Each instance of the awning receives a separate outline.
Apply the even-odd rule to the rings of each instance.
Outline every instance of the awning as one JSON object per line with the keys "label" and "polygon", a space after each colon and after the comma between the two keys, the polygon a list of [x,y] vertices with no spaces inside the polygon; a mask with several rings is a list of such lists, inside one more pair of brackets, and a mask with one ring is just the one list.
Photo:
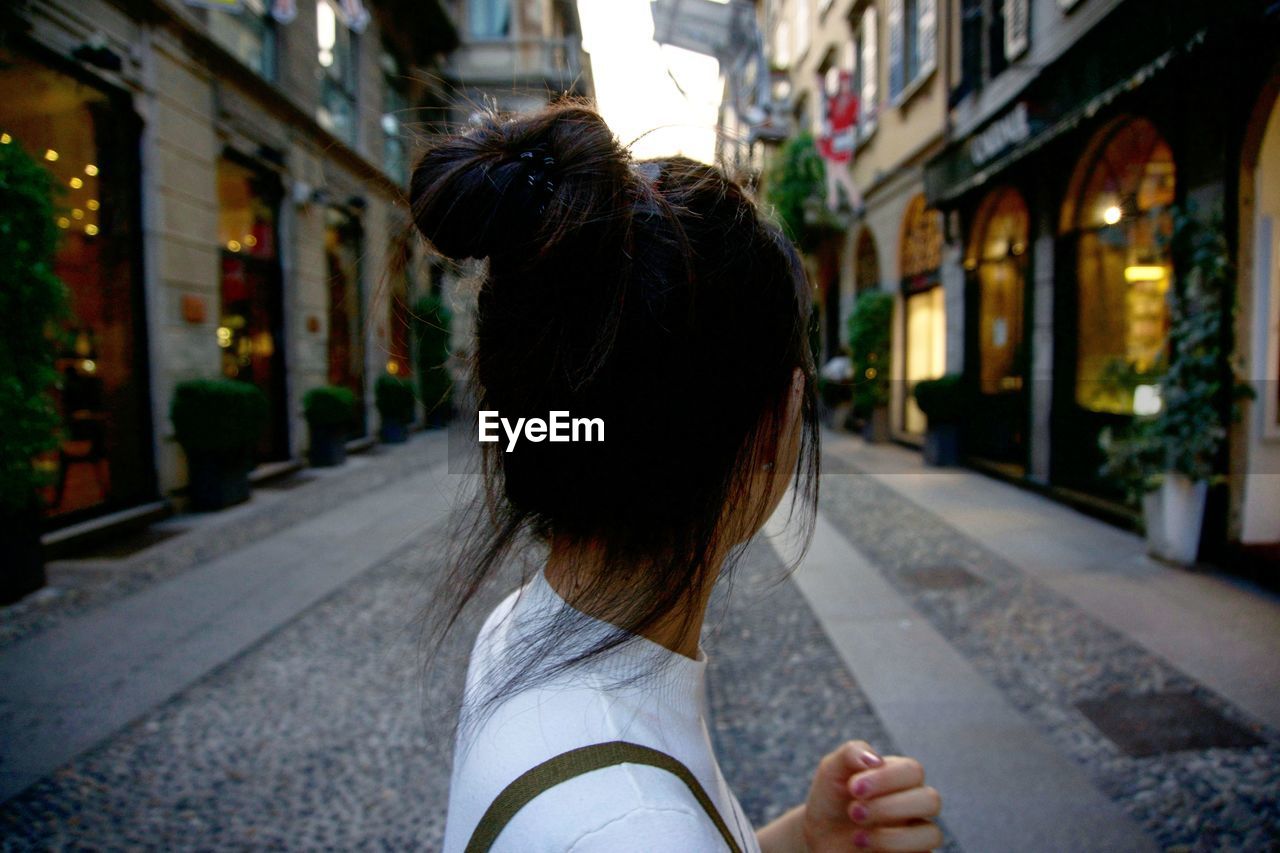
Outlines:
{"label": "awning", "polygon": [[925,165],[924,180],[926,199],[931,206],[945,206],[985,183],[1054,140],[1082,125],[1119,98],[1146,84],[1182,57],[1195,52],[1206,40],[1209,28],[1201,28],[1182,44],[1169,48],[1113,84],[1063,112],[1055,121],[1028,115],[1027,100],[1018,99],[969,137],[955,142]]}

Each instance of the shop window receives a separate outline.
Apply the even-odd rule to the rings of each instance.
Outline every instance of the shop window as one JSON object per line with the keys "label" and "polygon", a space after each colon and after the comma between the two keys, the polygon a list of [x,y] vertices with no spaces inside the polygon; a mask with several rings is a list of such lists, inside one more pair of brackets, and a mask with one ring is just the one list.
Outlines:
{"label": "shop window", "polygon": [[978,352],[980,389],[985,394],[997,394],[1022,390],[1025,366],[1024,337],[1024,302],[1029,216],[1025,202],[1016,190],[1007,188],[991,192],[980,205],[973,236],[965,260],[965,267],[976,279],[978,294]]}
{"label": "shop window", "polygon": [[276,53],[276,32],[273,18],[264,0],[243,0],[239,6],[228,9],[212,8],[208,10],[208,22],[209,34],[213,39],[247,66],[268,80],[275,79]]}
{"label": "shop window", "polygon": [[1073,177],[1063,212],[1062,229],[1076,235],[1079,330],[1075,393],[1077,404],[1092,411],[1132,415],[1137,388],[1156,384],[1164,366],[1170,315],[1166,299],[1172,271],[1167,242],[1173,224],[1168,207],[1174,201],[1175,167],[1171,149],[1151,122],[1137,118],[1120,120],[1102,129],[1088,148]]}
{"label": "shop window", "polygon": [[868,291],[878,289],[880,285],[880,272],[877,251],[874,238],[870,230],[864,227],[861,231],[857,241],[855,253],[855,286],[858,294]]}
{"label": "shop window", "polygon": [[945,302],[939,274],[942,246],[942,221],[940,212],[928,207],[923,195],[917,195],[908,204],[902,227],[900,251],[901,283],[905,306],[904,348],[905,356],[904,370],[903,427],[908,433],[922,433],[926,425],[924,416],[916,404],[912,392],[917,381],[940,376],[945,372]]}
{"label": "shop window", "polygon": [[389,339],[387,345],[386,371],[393,376],[408,377],[412,375],[411,328],[411,302],[415,291],[414,282],[415,259],[408,225],[396,229],[389,248],[388,278],[389,312]]}
{"label": "shop window", "polygon": [[289,457],[288,425],[283,336],[283,303],[277,233],[277,215],[281,192],[278,177],[223,157],[217,167],[221,269],[219,322],[216,332],[223,376],[254,384],[262,390],[270,403],[269,427],[258,448],[259,460],[277,460]]}
{"label": "shop window", "polygon": [[317,113],[318,123],[351,146],[357,145],[357,129],[358,55],[359,39],[348,26],[333,0],[317,0],[317,55],[321,73],[320,102]]}
{"label": "shop window", "polygon": [[469,0],[468,18],[471,35],[477,38],[507,38],[511,33],[511,0]]}
{"label": "shop window", "polygon": [[137,271],[138,127],[127,105],[67,74],[13,52],[0,49],[0,144],[21,146],[49,171],[56,187],[55,204],[60,241],[53,263],[55,273],[69,289],[72,315],[58,334],[56,369],[60,377],[53,393],[61,422],[58,448],[34,462],[49,475],[53,484],[42,495],[46,514],[61,523],[151,499],[154,493],[141,278]]}
{"label": "shop window", "polygon": [[328,282],[328,383],[349,388],[356,395],[358,402],[358,434],[364,435],[364,368],[365,362],[363,296],[360,261],[362,253],[363,232],[360,220],[345,208],[329,207],[326,211],[325,248]]}

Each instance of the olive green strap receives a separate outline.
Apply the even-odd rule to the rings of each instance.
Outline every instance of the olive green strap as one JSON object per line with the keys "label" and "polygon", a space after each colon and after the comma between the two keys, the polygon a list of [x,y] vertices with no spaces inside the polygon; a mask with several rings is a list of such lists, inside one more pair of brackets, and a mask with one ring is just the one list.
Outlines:
{"label": "olive green strap", "polygon": [[677,760],[661,751],[637,744],[623,741],[614,741],[577,748],[555,756],[527,771],[504,788],[482,817],[466,848],[466,853],[487,853],[502,830],[520,809],[544,791],[564,781],[601,768],[624,763],[650,765],[673,773],[688,787],[724,839],[732,853],[742,853],[741,849],[703,788],[688,768]]}

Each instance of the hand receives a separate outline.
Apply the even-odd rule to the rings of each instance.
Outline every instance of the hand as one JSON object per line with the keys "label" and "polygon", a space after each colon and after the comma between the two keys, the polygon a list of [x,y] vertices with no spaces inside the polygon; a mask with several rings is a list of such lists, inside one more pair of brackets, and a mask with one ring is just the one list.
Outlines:
{"label": "hand", "polygon": [[941,801],[937,790],[924,785],[924,769],[916,759],[899,756],[878,757],[864,741],[850,741],[823,758],[817,769],[804,810],[803,836],[807,849],[813,853],[845,853],[864,849],[908,853],[931,850],[942,845],[943,835],[931,818],[940,814]]}

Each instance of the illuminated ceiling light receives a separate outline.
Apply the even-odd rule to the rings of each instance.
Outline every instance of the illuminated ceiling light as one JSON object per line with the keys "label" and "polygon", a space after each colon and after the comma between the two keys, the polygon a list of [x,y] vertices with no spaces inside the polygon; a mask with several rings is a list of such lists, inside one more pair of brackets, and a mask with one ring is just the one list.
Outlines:
{"label": "illuminated ceiling light", "polygon": [[99,201],[96,199],[89,199],[86,203],[87,208],[92,211],[96,211],[99,209],[100,205]]}
{"label": "illuminated ceiling light", "polygon": [[235,253],[240,251],[242,247],[239,241],[234,240],[230,240],[226,245],[227,249],[231,252]]}
{"label": "illuminated ceiling light", "polygon": [[90,223],[84,227],[85,233],[89,236],[95,236],[99,233],[99,229],[97,225]]}
{"label": "illuminated ceiling light", "polygon": [[94,164],[87,164],[84,170],[86,175],[93,176],[97,176],[99,172],[98,167]]}
{"label": "illuminated ceiling light", "polygon": [[86,373],[92,373],[96,371],[96,362],[90,359],[85,359],[82,363],[82,367]]}
{"label": "illuminated ceiling light", "polygon": [[221,347],[225,348],[230,346],[232,341],[232,330],[225,326],[218,327],[216,332],[218,344]]}
{"label": "illuminated ceiling light", "polygon": [[256,246],[257,242],[256,238],[251,234],[246,234],[243,239],[243,245],[247,247],[252,248]]}
{"label": "illuminated ceiling light", "polygon": [[57,151],[52,149],[47,149],[44,155],[44,159],[50,162],[54,162],[59,159],[59,155]]}
{"label": "illuminated ceiling light", "polygon": [[1155,281],[1163,279],[1166,275],[1166,271],[1165,267],[1158,265],[1131,265],[1126,267],[1124,273],[1126,281],[1132,283],[1136,282]]}
{"label": "illuminated ceiling light", "polygon": [[1103,213],[1103,219],[1106,224],[1111,225],[1117,224],[1122,219],[1122,212],[1119,206],[1113,205],[1106,208]]}
{"label": "illuminated ceiling light", "polygon": [[69,218],[65,217],[59,217],[57,221],[57,225],[61,228],[68,228],[70,224]]}
{"label": "illuminated ceiling light", "polygon": [[72,209],[72,218],[76,220],[82,220],[85,214],[83,210],[79,208]]}
{"label": "illuminated ceiling light", "polygon": [[83,182],[81,178],[77,177],[72,177],[69,181],[70,187],[74,189],[78,189],[83,186]]}
{"label": "illuminated ceiling light", "polygon": [[11,135],[7,133],[0,133],[0,144],[9,144],[12,140]]}

